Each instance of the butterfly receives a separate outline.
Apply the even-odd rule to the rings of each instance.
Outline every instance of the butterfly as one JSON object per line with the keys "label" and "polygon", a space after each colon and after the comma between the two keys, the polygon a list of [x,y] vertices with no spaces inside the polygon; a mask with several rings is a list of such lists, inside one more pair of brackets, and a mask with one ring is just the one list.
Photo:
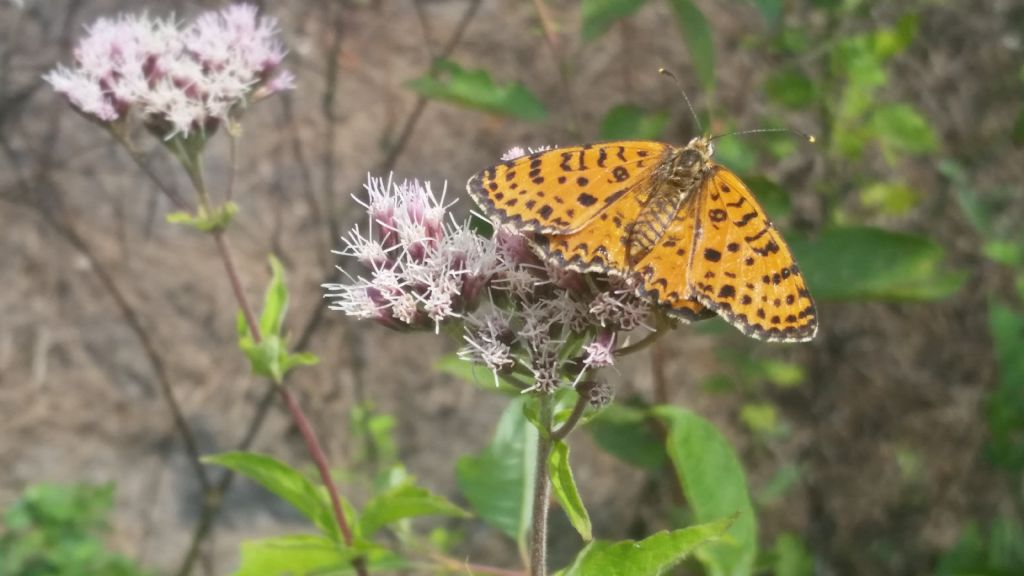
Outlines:
{"label": "butterfly", "polygon": [[684,147],[650,141],[619,141],[560,148],[524,155],[490,167],[471,177],[466,187],[488,218],[522,232],[531,233],[537,253],[555,265],[580,272],[597,272],[623,276],[636,285],[638,291],[684,322],[700,320],[716,314],[748,336],[765,341],[808,341],[818,332],[815,305],[790,250],[749,189],[733,172],[712,160],[712,138],[696,136]]}

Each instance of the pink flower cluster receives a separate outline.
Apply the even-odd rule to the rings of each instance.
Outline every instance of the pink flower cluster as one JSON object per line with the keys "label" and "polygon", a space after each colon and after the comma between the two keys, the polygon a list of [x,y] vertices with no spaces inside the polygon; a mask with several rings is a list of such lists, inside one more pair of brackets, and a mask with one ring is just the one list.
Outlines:
{"label": "pink flower cluster", "polygon": [[247,4],[236,4],[215,12],[204,13],[184,28],[171,17],[166,19],[152,18],[145,14],[123,14],[115,18],[101,18],[88,27],[87,33],[74,48],[74,66],[60,65],[43,77],[80,112],[102,123],[115,122],[135,113],[152,130],[164,138],[212,130],[253,101],[279,91],[294,88],[294,76],[280,67],[286,52],[278,39],[276,19],[259,16],[255,7]]}
{"label": "pink flower cluster", "polygon": [[522,383],[522,389],[551,392],[564,385],[577,385],[590,371],[613,365],[618,344],[627,344],[631,330],[646,329],[653,310],[649,302],[635,295],[635,290],[616,277],[585,277],[579,273],[553,268],[541,261],[530,249],[529,239],[507,228],[496,229],[490,238],[478,233],[466,222],[457,224],[448,211],[451,205],[433,195],[429,183],[370,178],[365,186],[368,200],[363,204],[370,218],[365,232],[357,226],[344,238],[345,248],[337,253],[357,260],[367,272],[361,275],[347,275],[347,281],[323,285],[331,308],[359,318],[372,319],[396,330],[423,329],[460,333],[464,344],[459,357],[486,366],[495,376]]}

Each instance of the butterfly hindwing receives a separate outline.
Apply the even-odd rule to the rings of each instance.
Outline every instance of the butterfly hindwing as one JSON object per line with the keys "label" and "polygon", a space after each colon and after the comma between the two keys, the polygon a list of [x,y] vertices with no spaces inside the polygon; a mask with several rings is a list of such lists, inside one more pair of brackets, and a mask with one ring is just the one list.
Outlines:
{"label": "butterfly hindwing", "polygon": [[525,232],[552,234],[565,234],[578,231],[604,209],[616,203],[639,183],[650,181],[651,170],[658,165],[669,146],[661,143],[642,141],[623,141],[600,144],[560,148],[527,155],[492,166],[473,176],[466,185],[470,194],[484,210],[486,216]]}
{"label": "butterfly hindwing", "polygon": [[696,238],[689,271],[689,280],[693,297],[716,312],[746,335],[769,341],[806,341],[813,338],[817,330],[816,309],[801,274],[787,246],[749,190],[737,176],[722,166],[712,164],[710,172],[703,181],[696,205]]}
{"label": "butterfly hindwing", "polygon": [[678,211],[658,243],[633,266],[637,274],[641,293],[662,305],[671,316],[687,321],[694,321],[715,315],[699,302],[689,296],[688,266],[694,241],[695,227],[695,202],[690,201],[684,204]]}

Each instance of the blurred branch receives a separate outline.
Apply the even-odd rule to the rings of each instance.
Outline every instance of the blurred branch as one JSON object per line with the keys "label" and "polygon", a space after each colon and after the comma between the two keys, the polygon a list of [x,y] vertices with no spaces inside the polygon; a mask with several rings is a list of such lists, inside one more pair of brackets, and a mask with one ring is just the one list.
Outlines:
{"label": "blurred branch", "polygon": [[564,99],[569,110],[570,125],[568,128],[571,135],[578,136],[580,123],[577,109],[571,88],[571,83],[569,77],[569,67],[563,55],[561,43],[556,23],[552,16],[550,11],[544,0],[533,0],[541,25],[545,42],[555,62]]}
{"label": "blurred branch", "polygon": [[[429,101],[425,96],[417,96],[413,109],[400,130],[394,144],[389,147],[384,158],[377,166],[374,171],[379,174],[387,173],[393,170],[398,158],[404,151]],[[460,42],[465,32],[481,4],[481,0],[470,0],[469,4],[450,39],[434,60],[448,58]],[[433,61],[430,68],[430,74],[433,75]]]}

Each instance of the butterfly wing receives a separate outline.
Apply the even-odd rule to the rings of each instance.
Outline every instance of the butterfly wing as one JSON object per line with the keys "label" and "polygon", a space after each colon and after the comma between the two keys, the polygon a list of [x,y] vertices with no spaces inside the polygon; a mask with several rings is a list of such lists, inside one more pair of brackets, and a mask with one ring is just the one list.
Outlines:
{"label": "butterfly wing", "polygon": [[696,202],[688,201],[683,204],[656,245],[635,264],[634,269],[639,277],[640,291],[644,296],[652,299],[662,305],[671,316],[690,322],[715,316],[714,312],[690,296],[688,272],[695,235],[696,225]]}
{"label": "butterfly wing", "polygon": [[596,272],[626,275],[631,271],[628,262],[630,228],[643,208],[643,204],[650,195],[651,181],[635,182],[628,193],[616,199],[575,231],[561,234],[538,234],[534,239],[534,246],[543,257],[560,267],[582,272]]}
{"label": "butterfly wing", "polygon": [[652,173],[670,147],[662,143],[643,141],[621,141],[555,149],[523,156],[488,168],[470,178],[466,188],[489,218],[511,225],[520,231],[550,234],[565,234],[578,231],[606,208],[618,202],[640,183],[650,180]]}
{"label": "butterfly wing", "polygon": [[789,249],[745,184],[734,174],[723,166],[712,164],[711,171],[703,181],[695,208],[697,228],[689,272],[691,296],[717,313],[747,336],[770,341],[806,341],[813,338],[817,330],[817,318],[814,303]]}

